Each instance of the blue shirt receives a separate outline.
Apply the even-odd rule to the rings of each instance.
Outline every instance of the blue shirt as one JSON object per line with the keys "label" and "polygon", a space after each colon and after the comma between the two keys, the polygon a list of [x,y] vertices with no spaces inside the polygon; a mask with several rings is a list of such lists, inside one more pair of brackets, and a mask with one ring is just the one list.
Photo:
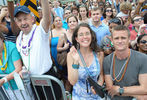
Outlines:
{"label": "blue shirt", "polygon": [[62,28],[67,29],[65,30],[69,29],[68,25],[66,21],[66,20],[65,18],[62,22],[63,26],[62,24]]}
{"label": "blue shirt", "polygon": [[101,44],[101,40],[105,37],[103,36],[110,35],[109,27],[103,23],[99,26],[97,27],[96,27],[91,23],[93,22],[89,23],[90,26],[93,31],[95,32],[97,40],[97,44],[100,46]]}
{"label": "blue shirt", "polygon": [[[17,50],[16,45],[16,44],[11,42],[5,41],[6,47],[8,54],[8,62],[7,60],[8,66],[7,68],[4,73],[1,69],[0,72],[0,74],[9,74],[15,70],[14,63],[16,61],[20,59],[21,59],[20,55]],[[17,89],[17,86],[14,80],[15,79],[13,79],[9,81],[12,87],[12,89]],[[8,83],[5,83],[4,86],[6,89],[9,87]],[[4,59],[4,50],[3,49],[2,53]],[[2,62],[5,62],[5,59],[2,60],[4,61]]]}

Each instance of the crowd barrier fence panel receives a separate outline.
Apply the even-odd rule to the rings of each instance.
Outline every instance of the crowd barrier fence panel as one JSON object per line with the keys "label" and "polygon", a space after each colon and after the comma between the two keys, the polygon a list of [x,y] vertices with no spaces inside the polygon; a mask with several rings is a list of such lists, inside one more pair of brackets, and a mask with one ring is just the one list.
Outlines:
{"label": "crowd barrier fence panel", "polygon": [[[36,89],[35,86],[41,86],[43,90],[44,96],[45,94],[46,100],[47,100],[47,93],[45,93],[44,86],[50,86],[54,99],[55,100],[56,100],[55,96],[55,92],[57,91],[54,91],[51,81],[51,80],[57,83],[60,87],[62,94],[62,100],[67,100],[67,96],[65,96],[69,94],[66,94],[63,84],[60,80],[55,77],[54,77],[50,75],[31,75],[31,81],[36,95],[38,100],[40,100],[40,99],[39,97]],[[0,100],[11,100],[9,95],[4,87],[2,86],[0,89],[0,98],[1,98]],[[15,94],[9,81],[8,82],[8,83],[10,87],[10,89],[15,97],[16,100],[19,100],[19,98],[17,98],[16,94]],[[26,93],[28,93],[31,99],[31,97],[32,97],[30,93],[28,88],[26,88],[28,87],[24,85]],[[21,90],[19,90],[20,93],[23,99],[24,100],[26,100]],[[0,78],[4,77],[8,74],[0,74]],[[71,98],[69,99],[68,97],[68,100],[71,100]]]}

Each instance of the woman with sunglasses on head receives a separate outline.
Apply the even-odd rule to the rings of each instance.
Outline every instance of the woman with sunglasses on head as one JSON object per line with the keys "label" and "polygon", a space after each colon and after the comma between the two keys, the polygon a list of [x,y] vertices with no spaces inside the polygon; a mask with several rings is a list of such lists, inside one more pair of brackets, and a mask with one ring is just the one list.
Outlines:
{"label": "woman with sunglasses on head", "polygon": [[[68,79],[69,81],[73,86],[72,96],[72,100],[102,100],[102,98],[98,95],[96,95],[94,89],[91,88],[89,84],[89,83],[86,81],[89,74],[95,82],[102,86],[104,82],[103,73],[102,63],[103,61],[103,52],[100,52],[99,48],[97,44],[96,36],[95,34],[87,23],[81,23],[81,24],[77,26],[73,34],[72,39],[73,46],[71,47],[70,51],[67,56],[68,75]],[[82,59],[83,57],[83,61]]]}
{"label": "woman with sunglasses on head", "polygon": [[139,36],[137,40],[137,50],[140,52],[147,54],[147,34],[143,34]]}
{"label": "woman with sunglasses on head", "polygon": [[108,6],[109,7],[105,7],[103,15],[104,19],[102,22],[106,24],[107,26],[110,19],[111,20],[113,17],[113,12],[112,8]]}

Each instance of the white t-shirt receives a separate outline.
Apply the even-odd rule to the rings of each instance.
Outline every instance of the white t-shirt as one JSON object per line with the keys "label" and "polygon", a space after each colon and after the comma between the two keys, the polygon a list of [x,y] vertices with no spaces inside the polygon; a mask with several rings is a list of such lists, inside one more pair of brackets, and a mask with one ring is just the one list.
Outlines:
{"label": "white t-shirt", "polygon": [[[52,62],[50,54],[49,39],[49,34],[45,32],[41,24],[38,26],[37,26],[34,24],[32,29],[30,33],[26,35],[21,31],[17,39],[16,44],[18,51],[19,51],[22,58],[24,64],[29,70],[31,74],[35,74],[39,75],[43,74],[48,71],[51,67],[52,66]],[[30,56],[29,58],[28,47],[29,41],[31,41],[30,43]],[[30,39],[32,36],[34,30],[34,35],[32,39],[32,40]],[[26,49],[23,49],[24,46],[26,46]],[[30,64],[30,68],[29,66]]]}

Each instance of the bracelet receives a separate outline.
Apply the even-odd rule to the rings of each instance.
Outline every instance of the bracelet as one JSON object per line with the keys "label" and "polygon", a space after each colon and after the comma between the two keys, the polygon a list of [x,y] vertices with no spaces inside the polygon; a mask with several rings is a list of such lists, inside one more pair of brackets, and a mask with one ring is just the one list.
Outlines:
{"label": "bracelet", "polygon": [[6,83],[8,81],[6,77],[1,78],[4,79],[4,83]]}
{"label": "bracelet", "polygon": [[72,64],[72,68],[75,69],[79,69],[79,64]]}
{"label": "bracelet", "polygon": [[6,1],[11,2],[12,1],[13,2],[15,0],[8,0]]}

